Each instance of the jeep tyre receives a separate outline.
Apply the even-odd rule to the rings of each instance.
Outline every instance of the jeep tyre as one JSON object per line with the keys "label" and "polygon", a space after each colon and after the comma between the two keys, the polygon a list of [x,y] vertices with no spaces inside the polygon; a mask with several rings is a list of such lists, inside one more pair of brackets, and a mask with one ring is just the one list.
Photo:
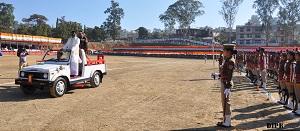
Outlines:
{"label": "jeep tyre", "polygon": [[101,76],[99,72],[97,71],[95,71],[91,79],[90,78],[90,83],[92,88],[95,88],[99,86],[101,81]]}
{"label": "jeep tyre", "polygon": [[64,78],[60,77],[58,77],[55,81],[52,87],[50,87],[50,92],[52,96],[56,98],[56,97],[60,97],[64,95],[67,89],[67,84]]}
{"label": "jeep tyre", "polygon": [[34,87],[30,87],[27,85],[20,85],[20,88],[22,92],[23,93],[27,95],[33,94],[36,90],[36,88]]}

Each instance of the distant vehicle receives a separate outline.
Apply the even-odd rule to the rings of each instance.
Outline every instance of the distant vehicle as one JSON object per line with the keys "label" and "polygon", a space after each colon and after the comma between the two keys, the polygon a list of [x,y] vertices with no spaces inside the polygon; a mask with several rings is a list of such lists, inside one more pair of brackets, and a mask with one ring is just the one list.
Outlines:
{"label": "distant vehicle", "polygon": [[79,64],[79,76],[73,77],[70,76],[70,51],[66,50],[62,51],[58,50],[48,50],[41,61],[37,61],[37,65],[29,66],[25,67],[19,71],[17,80],[15,78],[15,84],[19,84],[21,91],[25,94],[33,94],[37,89],[41,89],[50,88],[50,94],[54,97],[59,97],[63,96],[66,92],[69,87],[71,90],[72,85],[76,84],[80,82],[86,82],[90,83],[91,87],[98,87],[102,81],[103,76],[106,75],[106,66],[103,55],[98,55],[96,60],[91,60],[85,56],[84,50],[81,49],[80,52],[82,57],[81,58],[83,62]]}
{"label": "distant vehicle", "polygon": [[103,51],[95,50],[91,50],[90,49],[89,54],[101,54],[102,52]]}

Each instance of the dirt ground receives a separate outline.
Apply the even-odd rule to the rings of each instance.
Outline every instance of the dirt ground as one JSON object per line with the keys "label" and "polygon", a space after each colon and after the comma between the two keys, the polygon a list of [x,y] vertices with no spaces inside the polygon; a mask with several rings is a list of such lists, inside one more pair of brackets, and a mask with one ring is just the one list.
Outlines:
{"label": "dirt ground", "polygon": [[[2,56],[0,59],[0,72],[3,76],[0,76],[0,130],[112,130],[222,130],[225,128],[216,127],[216,123],[222,120],[222,111],[220,97],[220,84],[219,80],[212,80],[210,75],[213,71],[212,60],[210,60],[205,64],[203,60],[187,59],[113,56],[104,56],[108,67],[107,72],[109,73],[104,77],[103,82],[98,88],[88,88],[72,90],[60,98],[52,98],[48,90],[39,90],[34,94],[29,96],[22,94],[18,86],[14,84],[14,80],[17,76],[18,60],[17,56]],[[267,123],[280,123],[284,124],[284,129],[300,129],[299,117],[295,116],[289,111],[273,101],[279,98],[273,81],[269,80],[267,91],[270,91],[273,99],[267,101],[267,95],[261,91],[256,91],[246,78],[236,73],[234,80],[235,85],[231,93],[232,115],[232,130],[267,130]],[[35,61],[41,59],[41,56],[27,56],[30,65],[35,64]]]}

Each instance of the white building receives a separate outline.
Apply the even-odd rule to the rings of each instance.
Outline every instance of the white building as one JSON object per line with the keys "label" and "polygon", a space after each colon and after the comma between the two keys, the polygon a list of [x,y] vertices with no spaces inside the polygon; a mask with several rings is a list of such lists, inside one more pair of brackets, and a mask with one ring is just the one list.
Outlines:
{"label": "white building", "polygon": [[239,26],[236,26],[236,44],[242,46],[248,46],[261,44],[265,44],[266,42],[265,36],[263,34],[261,30],[261,26],[260,25],[256,25],[253,23],[252,23],[249,22],[244,25]]}

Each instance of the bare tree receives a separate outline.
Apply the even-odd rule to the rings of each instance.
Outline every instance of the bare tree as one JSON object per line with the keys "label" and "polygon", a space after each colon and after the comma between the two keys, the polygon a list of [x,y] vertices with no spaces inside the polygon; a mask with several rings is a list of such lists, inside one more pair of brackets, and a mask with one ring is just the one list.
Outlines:
{"label": "bare tree", "polygon": [[229,28],[230,32],[229,37],[229,43],[233,42],[231,41],[231,37],[232,31],[235,21],[235,18],[238,11],[240,4],[244,1],[242,0],[221,0],[222,4],[223,4],[221,10],[219,12],[220,15],[222,15],[223,19],[226,23],[228,28]]}
{"label": "bare tree", "polygon": [[187,32],[191,24],[195,22],[195,18],[204,14],[205,13],[203,9],[202,11],[201,8],[204,8],[203,4],[198,0],[178,0],[178,1],[168,7],[167,11],[166,11],[162,14],[159,17],[160,21],[162,21],[165,25],[165,27],[172,29],[176,23],[177,21],[179,25],[179,27],[186,38],[186,36]]}
{"label": "bare tree", "polygon": [[266,39],[266,45],[267,47],[269,43],[269,39],[272,31],[272,21],[273,17],[272,16],[274,12],[277,8],[279,4],[278,0],[255,0],[253,6],[254,9],[256,9],[256,12],[262,22],[262,28],[264,35],[265,33]]}
{"label": "bare tree", "polygon": [[294,34],[297,22],[299,22],[300,20],[300,11],[299,13],[300,7],[300,1],[298,0],[281,0],[281,6],[279,7],[278,20],[278,24],[283,28],[285,36],[285,43],[290,43],[289,41],[291,34],[292,36],[292,40],[294,40],[295,34]]}

